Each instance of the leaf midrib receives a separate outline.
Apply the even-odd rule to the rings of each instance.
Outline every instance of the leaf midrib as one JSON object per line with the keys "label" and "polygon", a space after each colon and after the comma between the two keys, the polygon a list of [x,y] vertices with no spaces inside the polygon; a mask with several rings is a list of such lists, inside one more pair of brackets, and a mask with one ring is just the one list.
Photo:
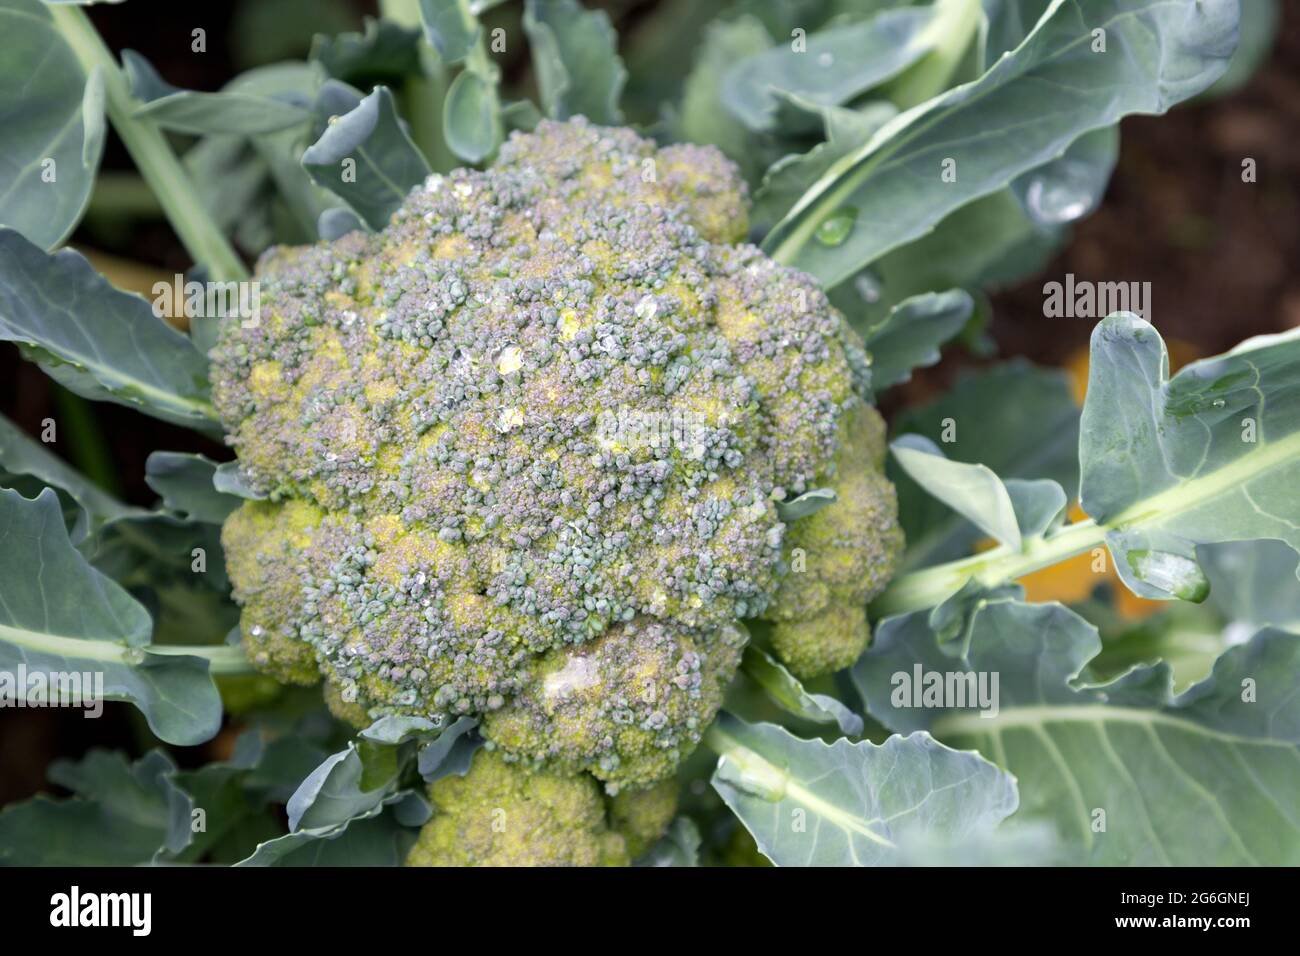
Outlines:
{"label": "leaf midrib", "polygon": [[982,734],[1010,729],[1033,729],[1056,723],[1104,724],[1108,722],[1134,724],[1144,726],[1165,726],[1232,744],[1296,748],[1296,742],[1278,738],[1245,736],[1215,729],[1166,711],[1106,705],[1103,701],[1093,704],[1049,705],[1003,708],[996,717],[986,718],[972,712],[941,717],[929,729],[935,737]]}

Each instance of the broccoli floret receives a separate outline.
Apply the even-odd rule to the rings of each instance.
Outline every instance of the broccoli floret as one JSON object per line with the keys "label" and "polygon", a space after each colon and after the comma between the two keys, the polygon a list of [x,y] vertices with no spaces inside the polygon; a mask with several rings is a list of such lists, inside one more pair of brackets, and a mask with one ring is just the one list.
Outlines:
{"label": "broccoli floret", "polygon": [[674,780],[663,780],[646,790],[624,789],[608,800],[608,814],[611,827],[621,834],[625,840],[630,857],[634,859],[646,852],[667,830],[674,816],[677,806],[677,786]]}
{"label": "broccoli floret", "polygon": [[310,546],[314,532],[324,513],[305,501],[289,501],[282,505],[249,501],[233,512],[222,527],[222,540],[234,596],[241,607],[240,625],[243,642],[250,659],[263,672],[284,683],[310,685],[320,682],[321,677],[312,645],[298,639],[296,625],[302,599],[302,575],[298,557]]}
{"label": "broccoli floret", "polygon": [[[657,147],[628,130],[599,128],[579,119],[511,136],[491,169],[436,175],[411,193],[384,231],[268,253],[259,265],[262,316],[252,328],[228,324],[214,353],[213,398],[248,483],[269,500],[247,503],[228,520],[224,535],[248,653],[258,667],[284,680],[311,681],[323,674],[333,710],[356,724],[387,714],[480,717],[485,737],[506,757],[539,771],[595,774],[612,793],[667,778],[698,741],[739,663],[740,620],[767,616],[795,634],[777,644],[815,669],[849,662],[847,647],[861,647],[861,606],[891,571],[897,542],[892,493],[875,456],[858,453],[848,423],[867,414],[867,359],[860,342],[812,279],[739,242],[747,232],[745,187],[728,161],[709,147]],[[836,486],[841,502],[786,529],[775,504],[822,485]],[[825,600],[809,598],[789,557],[793,540],[832,569]],[[869,516],[861,529],[837,524]],[[828,648],[808,650],[814,632]]]}
{"label": "broccoli floret", "polygon": [[875,409],[857,403],[840,418],[841,440],[834,461],[834,474],[823,484],[836,492],[836,501],[792,525],[786,536],[786,560],[791,572],[783,577],[776,595],[765,616],[774,623],[770,634],[774,650],[798,677],[809,678],[850,666],[863,652],[870,637],[865,604],[885,587],[903,549],[903,535],[897,523],[894,487],[883,475],[885,444],[884,424]]}
{"label": "broccoli floret", "polygon": [[480,749],[465,776],[446,776],[428,788],[434,815],[423,828],[405,863],[411,866],[574,866],[625,865],[630,861],[625,837],[607,827],[605,804],[593,778],[536,771],[508,761],[499,753]]}
{"label": "broccoli floret", "polygon": [[585,770],[606,782],[611,793],[623,786],[644,787],[671,774],[684,755],[692,751],[721,705],[724,691],[737,669],[746,637],[737,626],[727,624],[715,631],[691,631],[644,618],[615,626],[593,642],[551,650],[531,664],[528,680],[510,704],[484,717],[483,733],[506,751],[576,770]]}

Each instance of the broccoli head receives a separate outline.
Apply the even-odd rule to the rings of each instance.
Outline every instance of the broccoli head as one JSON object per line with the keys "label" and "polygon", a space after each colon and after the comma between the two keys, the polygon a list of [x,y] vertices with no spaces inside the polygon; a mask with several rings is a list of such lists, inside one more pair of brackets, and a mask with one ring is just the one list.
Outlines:
{"label": "broccoli head", "polygon": [[[477,715],[497,757],[540,772],[595,774],[611,793],[666,778],[701,737],[740,661],[741,619],[773,619],[777,650],[806,673],[845,665],[865,643],[864,604],[891,572],[899,540],[892,487],[880,476],[878,416],[866,403],[869,363],[860,342],[812,279],[746,244],[746,191],[731,164],[712,148],[655,145],[628,130],[600,128],[578,119],[511,136],[490,169],[429,176],[378,233],[353,232],[333,242],[267,252],[259,266],[262,315],[252,327],[230,324],[215,347],[213,397],[247,483],[266,499],[247,503],[227,520],[224,535],[245,644],[258,667],[285,680],[308,682],[323,674],[333,710],[357,721],[386,714]],[[837,490],[836,503],[786,528],[776,504],[819,486]]]}

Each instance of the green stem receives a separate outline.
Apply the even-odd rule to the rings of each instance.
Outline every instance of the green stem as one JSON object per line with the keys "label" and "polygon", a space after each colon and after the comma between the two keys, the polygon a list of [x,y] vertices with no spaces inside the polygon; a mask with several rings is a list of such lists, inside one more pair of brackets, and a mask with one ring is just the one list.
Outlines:
{"label": "green stem", "polygon": [[1089,519],[1069,525],[1049,538],[1029,540],[1021,551],[1002,546],[974,556],[902,575],[896,578],[872,604],[873,617],[881,617],[934,607],[973,579],[986,587],[992,587],[1012,581],[1102,544],[1108,529]]}
{"label": "green stem", "polygon": [[248,278],[248,270],[199,200],[197,191],[159,128],[153,123],[133,116],[135,103],[130,93],[126,79],[112,54],[82,10],[71,4],[52,4],[48,8],[62,35],[72,48],[87,72],[100,68],[103,74],[107,115],[143,177],[153,189],[176,233],[195,262],[207,267],[211,279],[218,281],[240,281]]}
{"label": "green stem", "polygon": [[242,647],[227,645],[157,645],[129,646],[116,641],[75,638],[36,632],[0,623],[0,639],[17,646],[74,660],[87,660],[135,666],[143,662],[146,653],[164,656],[192,656],[207,659],[212,674],[242,674],[255,672]]}
{"label": "green stem", "polygon": [[1049,538],[1029,540],[1020,551],[1003,546],[972,557],[901,575],[871,605],[874,616],[903,613],[935,606],[973,579],[988,588],[1005,583],[1103,544],[1107,533],[1116,529],[1134,530],[1151,523],[1172,522],[1179,516],[1214,507],[1221,498],[1265,473],[1289,467],[1300,460],[1300,430],[1278,440],[1258,445],[1255,450],[1199,477],[1184,480],[1131,504],[1101,525],[1090,519],[1067,526]]}
{"label": "green stem", "polygon": [[939,0],[938,14],[924,32],[921,40],[931,46],[932,50],[884,89],[885,96],[902,111],[929,100],[949,87],[972,42],[977,39],[983,13],[979,0]]}
{"label": "green stem", "polygon": [[168,656],[197,656],[208,660],[210,673],[217,675],[241,675],[258,673],[240,646],[221,645],[213,646],[150,645],[143,648],[151,654]]}
{"label": "green stem", "polygon": [[702,742],[717,755],[733,762],[748,781],[758,790],[776,795],[785,794],[789,781],[788,775],[755,753],[720,727],[719,722],[715,720],[705,732]]}
{"label": "green stem", "polygon": [[[422,74],[408,77],[400,91],[404,113],[413,140],[423,153],[431,168],[439,172],[447,172],[459,164],[447,145],[442,130],[442,114],[444,97],[448,85],[446,68],[423,34],[418,48]],[[379,8],[382,17],[403,26],[423,30],[418,0],[380,0]]]}

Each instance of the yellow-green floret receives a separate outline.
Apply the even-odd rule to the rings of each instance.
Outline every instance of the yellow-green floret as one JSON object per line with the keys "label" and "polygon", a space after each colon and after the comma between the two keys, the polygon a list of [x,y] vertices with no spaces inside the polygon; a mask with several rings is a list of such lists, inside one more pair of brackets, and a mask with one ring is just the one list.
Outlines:
{"label": "yellow-green floret", "polygon": [[835,469],[821,484],[836,491],[836,500],[823,509],[792,524],[785,537],[786,561],[789,567],[765,616],[774,623],[770,634],[774,650],[798,677],[805,678],[833,672],[850,665],[863,653],[870,636],[865,604],[886,585],[905,543],[897,522],[893,486],[883,475],[886,447],[883,421],[872,407],[857,404],[841,417],[841,443],[834,460]]}
{"label": "yellow-green floret", "polygon": [[642,855],[667,831],[677,809],[677,787],[674,780],[666,779],[645,790],[624,789],[607,801],[610,826],[624,837],[630,857],[634,859]]}
{"label": "yellow-green floret", "polygon": [[[740,243],[747,230],[745,189],[731,164],[712,148],[655,145],[628,130],[599,128],[579,119],[512,136],[490,169],[433,176],[411,193],[386,228],[304,248],[272,250],[260,263],[261,318],[251,329],[231,322],[214,351],[214,400],[247,482],[268,500],[246,504],[228,520],[224,535],[246,645],[257,666],[287,681],[325,677],[336,711],[357,722],[391,713],[480,717],[485,738],[520,766],[596,774],[611,792],[669,777],[714,716],[740,659],[741,619],[771,617],[803,670],[847,664],[845,646],[860,646],[861,607],[890,574],[897,541],[892,488],[880,476],[878,454],[858,452],[852,422],[867,418],[867,359],[860,342],[812,279]],[[838,504],[786,529],[776,503],[825,485],[838,490]],[[821,603],[794,579],[816,573],[829,590]],[[807,550],[807,572],[791,553],[791,539]],[[808,650],[809,634],[829,648]]]}
{"label": "yellow-green floret", "polygon": [[614,626],[600,637],[577,647],[557,648],[533,660],[521,691],[505,706],[484,716],[483,733],[507,751],[536,761],[591,773],[617,792],[619,785],[646,786],[671,774],[684,755],[692,751],[721,704],[725,689],[735,672],[747,637],[738,626],[727,624],[714,631],[681,629],[645,617]]}
{"label": "yellow-green floret", "polygon": [[589,777],[535,771],[507,761],[497,752],[480,750],[464,776],[448,776],[429,786],[433,815],[405,860],[408,866],[576,866],[625,865],[630,861],[626,839],[608,827],[605,804],[597,784]]}

